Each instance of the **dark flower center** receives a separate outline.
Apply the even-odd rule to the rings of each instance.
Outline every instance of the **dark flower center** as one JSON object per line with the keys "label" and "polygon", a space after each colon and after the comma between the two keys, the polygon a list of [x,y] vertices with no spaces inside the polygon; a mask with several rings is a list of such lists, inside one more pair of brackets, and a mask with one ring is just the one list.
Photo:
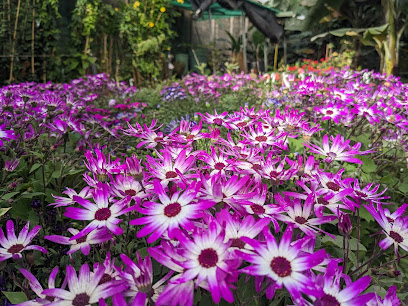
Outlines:
{"label": "dark flower center", "polygon": [[125,193],[126,195],[131,196],[132,196],[132,197],[136,195],[136,191],[132,189],[128,189],[130,190],[126,190]]}
{"label": "dark flower center", "polygon": [[102,174],[97,174],[97,176],[96,176],[98,181],[103,183],[108,181],[108,177],[109,178],[107,174],[101,173]]}
{"label": "dark flower center", "polygon": [[333,182],[328,182],[326,185],[328,188],[332,190],[337,192],[338,191],[340,190],[340,186],[337,184]]}
{"label": "dark flower center", "polygon": [[292,271],[291,264],[286,258],[279,256],[280,257],[275,257],[271,262],[270,266],[273,272],[279,276],[280,277],[286,277],[290,275],[291,275]]}
{"label": "dark flower center", "polygon": [[243,249],[246,243],[244,242],[239,238],[238,238],[231,239],[232,243],[231,243],[230,247],[235,247],[241,249]]}
{"label": "dark flower center", "polygon": [[8,249],[9,254],[10,253],[13,254],[19,253],[24,247],[25,246],[21,244],[17,244],[12,246]]}
{"label": "dark flower center", "polygon": [[362,198],[368,197],[366,196],[368,195],[364,193],[357,190],[354,191],[356,195]]}
{"label": "dark flower center", "polygon": [[220,162],[219,162],[215,164],[214,168],[217,170],[223,170],[221,169],[225,168],[225,164]]}
{"label": "dark flower center", "polygon": [[253,164],[252,169],[253,169],[257,171],[261,170],[262,169],[261,165],[257,164]]}
{"label": "dark flower center", "polygon": [[267,138],[266,136],[257,136],[255,139],[256,141],[260,142],[264,142],[268,139]]}
{"label": "dark flower center", "polygon": [[394,219],[390,218],[392,217],[387,216],[386,219],[387,217],[387,221],[391,223],[394,222]]}
{"label": "dark flower center", "polygon": [[187,141],[188,140],[190,140],[194,139],[194,135],[190,134],[186,136]]}
{"label": "dark flower center", "polygon": [[340,306],[340,304],[335,297],[331,296],[332,295],[325,294],[324,296],[316,300],[314,304],[316,306]]}
{"label": "dark flower center", "polygon": [[111,212],[109,208],[101,208],[95,212],[95,219],[99,221],[103,221],[108,219],[111,215]]}
{"label": "dark flower center", "polygon": [[105,273],[101,279],[98,285],[100,285],[112,280],[112,277],[108,274]]}
{"label": "dark flower center", "polygon": [[154,142],[159,142],[163,141],[163,138],[161,137],[155,137],[154,140]]}
{"label": "dark flower center", "polygon": [[217,125],[222,125],[223,121],[222,119],[218,118],[214,119],[213,122]]}
{"label": "dark flower center", "polygon": [[84,236],[77,239],[76,238],[76,242],[77,244],[85,242],[87,239],[87,235]]}
{"label": "dark flower center", "polygon": [[397,243],[402,243],[404,239],[403,238],[401,235],[393,231],[390,231],[389,236],[394,239]]}
{"label": "dark flower center", "polygon": [[332,115],[334,112],[330,110],[327,110],[326,113],[328,115]]}
{"label": "dark flower center", "polygon": [[45,299],[51,302],[53,302],[55,299],[55,297],[51,296],[46,296]]}
{"label": "dark flower center", "polygon": [[243,127],[247,125],[247,122],[241,122],[236,125],[239,127]]}
{"label": "dark flower center", "polygon": [[327,154],[331,162],[332,161],[335,159],[336,159],[337,155],[337,154],[333,152],[330,152]]}
{"label": "dark flower center", "polygon": [[307,219],[303,218],[305,217],[297,216],[295,219],[296,222],[300,224],[303,224],[307,222]]}
{"label": "dark flower center", "polygon": [[210,248],[208,248],[203,250],[202,250],[200,256],[199,254],[198,260],[201,266],[207,268],[215,267],[218,262],[218,257],[217,253],[214,249]]}
{"label": "dark flower center", "polygon": [[324,205],[328,205],[329,203],[329,202],[325,200],[321,197],[319,197],[318,199],[317,197],[317,202],[320,204]]}
{"label": "dark flower center", "polygon": [[90,297],[85,293],[80,293],[79,295],[78,293],[72,302],[72,305],[77,306],[84,306],[89,305]]}
{"label": "dark flower center", "polygon": [[271,175],[269,176],[275,179],[278,177],[279,173],[275,171],[271,171],[269,175]]}
{"label": "dark flower center", "polygon": [[177,216],[180,213],[181,209],[181,205],[178,203],[172,203],[168,205],[164,208],[164,214],[169,218]]}
{"label": "dark flower center", "polygon": [[168,171],[166,174],[166,179],[176,178],[178,176],[176,172],[174,171]]}
{"label": "dark flower center", "polygon": [[258,204],[254,204],[250,206],[254,213],[257,214],[263,214],[265,211],[264,207]]}

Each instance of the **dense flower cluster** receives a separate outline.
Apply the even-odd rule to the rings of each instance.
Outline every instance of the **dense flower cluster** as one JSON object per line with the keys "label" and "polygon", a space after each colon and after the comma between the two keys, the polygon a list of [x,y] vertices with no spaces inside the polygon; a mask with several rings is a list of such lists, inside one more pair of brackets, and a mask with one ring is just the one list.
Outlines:
{"label": "dense flower cluster", "polygon": [[[363,150],[361,142],[351,139],[364,123],[376,127],[373,135],[406,146],[406,107],[408,99],[406,85],[372,73],[370,77],[382,83],[374,90],[363,73],[332,73],[331,77],[310,76],[302,80],[285,76],[283,86],[268,93],[269,97],[289,106],[273,110],[242,107],[240,111],[198,114],[196,122],[183,120],[164,132],[155,119],[149,125],[109,118],[109,109],[96,109],[86,102],[93,99],[84,91],[72,89],[72,98],[65,98],[65,89],[52,88],[56,94],[39,95],[38,89],[28,94],[34,84],[2,88],[1,101],[7,115],[0,136],[4,142],[16,143],[20,138],[22,143],[40,136],[37,126],[31,126],[33,117],[49,135],[54,135],[56,148],[63,146],[71,131],[82,136],[75,147],[84,151],[82,164],[87,170],[81,183],[68,188],[49,205],[49,209],[57,209],[68,225],[60,234],[42,235],[48,246],[63,245],[72,262],[63,267],[66,273],[58,278],[59,267],[49,267],[48,289],[30,267],[19,268],[37,297],[21,305],[68,305],[83,306],[95,303],[105,306],[109,298],[114,305],[192,305],[198,294],[208,294],[216,304],[220,301],[250,303],[242,294],[240,286],[254,287],[254,296],[272,299],[278,295],[286,297],[295,305],[399,305],[396,287],[391,286],[385,295],[372,287],[372,276],[366,275],[376,255],[387,252],[397,257],[391,263],[398,262],[408,249],[408,219],[405,214],[408,204],[388,205],[389,197],[381,184],[366,181],[358,176],[346,176],[348,165],[359,167],[379,148],[375,139],[370,150]],[[376,234],[379,251],[369,260],[350,267],[348,250],[354,221],[364,208],[382,230]],[[16,236],[14,223],[10,220],[6,225],[6,235],[0,230],[0,261],[19,260],[31,250],[47,253],[45,248],[31,244],[40,232],[40,225],[30,231],[28,222]],[[245,75],[225,76],[212,79],[197,76],[184,79],[184,85],[198,91],[202,84],[204,95],[217,96],[217,86],[247,86]],[[116,157],[114,148],[100,145],[121,137],[137,149],[139,155]],[[129,240],[146,242],[146,247],[135,254],[115,247],[128,240],[130,233],[136,233]],[[325,119],[350,127],[350,134],[329,133],[324,129]],[[6,172],[11,172],[19,166],[18,161],[8,159]],[[125,99],[134,89],[119,89],[108,82],[114,90],[119,90]],[[329,247],[327,243],[343,246],[345,256]],[[364,248],[364,242],[353,239],[355,249]],[[38,210],[41,203],[33,201],[31,206]],[[17,116],[22,125],[13,128]],[[305,112],[293,107],[307,105]],[[385,120],[396,129],[392,129],[382,124]],[[18,112],[11,109],[9,105],[18,105]],[[103,131],[110,135],[98,140]],[[78,258],[87,258],[87,262],[78,262]],[[386,82],[393,82],[395,87],[386,86]]]}
{"label": "dense flower cluster", "polygon": [[[222,76],[215,76],[207,77],[202,75],[194,74],[185,76],[181,82],[181,84],[186,88],[186,92],[195,98],[197,102],[206,98],[212,100],[220,98],[222,94],[228,92],[233,91],[239,91],[245,88],[251,88],[259,82],[259,80],[253,78],[249,75],[245,74],[225,74]],[[261,92],[254,90],[254,94],[259,93]]]}
{"label": "dense flower cluster", "polygon": [[185,96],[184,89],[179,85],[177,86],[175,86],[165,87],[160,93],[162,97],[163,101],[168,102],[175,100],[180,100],[185,99],[186,95]]}

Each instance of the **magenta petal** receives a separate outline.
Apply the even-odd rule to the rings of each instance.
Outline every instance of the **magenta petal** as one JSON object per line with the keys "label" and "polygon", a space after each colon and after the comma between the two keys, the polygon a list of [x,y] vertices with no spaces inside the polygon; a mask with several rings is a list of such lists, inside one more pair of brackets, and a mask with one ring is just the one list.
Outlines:
{"label": "magenta petal", "polygon": [[43,236],[45,237],[43,238],[54,242],[60,244],[68,245],[71,244],[68,237],[56,235],[51,235],[47,236]]}
{"label": "magenta petal", "polygon": [[35,245],[31,245],[27,247],[24,249],[29,250],[35,250],[40,251],[46,254],[47,254],[47,250],[45,248]]}

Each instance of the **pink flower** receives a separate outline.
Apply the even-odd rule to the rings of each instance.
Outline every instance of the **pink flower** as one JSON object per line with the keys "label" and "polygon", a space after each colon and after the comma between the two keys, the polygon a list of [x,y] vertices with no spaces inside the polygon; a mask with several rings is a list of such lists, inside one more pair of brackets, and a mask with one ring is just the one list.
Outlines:
{"label": "pink flower", "polygon": [[149,234],[153,233],[147,240],[148,243],[152,243],[162,236],[166,231],[172,240],[174,230],[180,227],[189,230],[193,230],[194,226],[190,221],[201,217],[203,211],[215,205],[215,202],[207,200],[200,200],[196,201],[196,196],[202,184],[194,182],[182,193],[177,191],[170,197],[166,194],[161,184],[157,180],[154,183],[154,191],[159,198],[160,203],[147,201],[143,202],[142,206],[135,209],[140,213],[148,216],[130,221],[130,225],[147,225],[136,234],[138,238],[143,237]]}
{"label": "pink flower", "polygon": [[84,164],[96,177],[98,181],[102,182],[106,182],[108,179],[108,174],[116,174],[121,172],[125,169],[126,165],[120,165],[120,158],[118,158],[112,162],[110,160],[110,156],[108,156],[108,161],[103,153],[99,150],[95,148],[95,151],[97,158],[95,159],[91,151],[88,151],[84,154],[87,160]]}
{"label": "pink flower", "polygon": [[351,162],[352,163],[363,164],[362,161],[354,157],[356,155],[366,155],[375,151],[358,151],[361,146],[361,143],[357,143],[352,147],[349,146],[350,140],[345,141],[344,137],[339,134],[335,137],[331,136],[332,146],[330,147],[328,134],[323,136],[322,148],[316,145],[308,143],[303,144],[310,149],[310,152],[326,156],[325,161],[329,163],[335,160]]}
{"label": "pink flower", "polygon": [[108,188],[105,184],[99,183],[98,188],[94,193],[93,196],[94,203],[75,195],[72,199],[85,208],[67,207],[64,216],[76,220],[86,220],[91,222],[77,234],[70,238],[70,240],[76,240],[86,235],[97,228],[106,228],[116,235],[119,235],[123,233],[123,229],[117,225],[122,221],[118,217],[135,209],[135,206],[127,207],[131,199],[129,196],[118,201],[112,201]]}
{"label": "pink flower", "polygon": [[17,237],[15,231],[14,224],[12,220],[8,220],[6,224],[6,228],[7,238],[6,238],[2,229],[0,227],[0,262],[11,258],[15,260],[22,258],[22,252],[28,250],[37,250],[42,252],[46,254],[48,252],[45,248],[35,245],[30,245],[34,237],[37,235],[41,228],[41,226],[35,226],[29,233],[29,220],[25,225]]}
{"label": "pink flower", "polygon": [[[85,235],[75,240],[71,240],[70,238],[64,236],[56,235],[44,236],[44,240],[45,239],[52,241],[56,243],[66,245],[70,245],[70,249],[67,253],[69,256],[79,250],[85,255],[89,255],[91,249],[91,245],[98,245],[104,242],[111,240],[114,236],[105,228],[98,228]],[[71,228],[67,230],[74,236],[78,234],[79,230]]]}
{"label": "pink flower", "polygon": [[323,249],[313,254],[302,253],[302,246],[312,238],[308,237],[292,242],[292,238],[293,226],[289,224],[278,245],[274,236],[270,233],[269,229],[264,228],[265,244],[256,240],[245,237],[241,239],[255,249],[252,253],[243,252],[238,250],[237,254],[250,263],[248,267],[243,268],[239,271],[255,276],[266,276],[271,283],[266,292],[268,299],[272,299],[276,289],[280,289],[283,285],[287,289],[295,303],[303,303],[301,293],[314,293],[313,286],[308,277],[303,273],[321,263],[325,257],[325,252]]}
{"label": "pink flower", "polygon": [[204,282],[208,282],[208,288],[211,293],[215,303],[220,303],[221,297],[231,304],[235,300],[230,288],[228,281],[229,274],[233,272],[234,267],[238,267],[240,260],[230,255],[229,250],[230,243],[224,243],[225,237],[225,233],[219,231],[217,224],[211,220],[208,229],[196,230],[193,234],[191,239],[180,231],[176,231],[176,237],[182,247],[182,256],[187,259],[179,264],[184,268],[183,274],[176,280],[170,282],[180,284],[196,279],[197,284]]}

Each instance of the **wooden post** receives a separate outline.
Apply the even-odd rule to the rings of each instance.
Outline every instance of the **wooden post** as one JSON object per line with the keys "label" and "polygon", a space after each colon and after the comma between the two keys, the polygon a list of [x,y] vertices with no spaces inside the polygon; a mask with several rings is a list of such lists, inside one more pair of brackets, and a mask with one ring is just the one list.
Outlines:
{"label": "wooden post", "polygon": [[104,32],[103,39],[103,62],[104,72],[107,73],[108,62],[107,47],[107,41],[108,35],[105,33]]}
{"label": "wooden post", "polygon": [[275,72],[277,68],[278,52],[279,43],[275,43],[275,47],[274,60],[274,70]]}
{"label": "wooden post", "polygon": [[10,81],[10,84],[13,79],[13,71],[14,61],[15,43],[17,30],[18,26],[18,22],[19,14],[20,10],[21,0],[18,0],[16,16],[14,28],[12,45],[11,54],[11,61],[10,68],[9,83]]}
{"label": "wooden post", "polygon": [[283,43],[284,59],[284,65],[287,65],[287,42],[285,32],[284,34],[283,39]]}
{"label": "wooden post", "polygon": [[32,51],[31,64],[31,70],[33,78],[35,77],[35,64],[34,55],[35,49],[34,51],[35,43],[35,6],[35,2],[37,1],[33,0],[32,22],[32,42],[31,47]]}
{"label": "wooden post", "polygon": [[267,50],[268,44],[267,39],[265,36],[264,45],[264,73],[268,72],[267,71],[268,57],[268,55],[267,57],[268,53]]}
{"label": "wooden post", "polygon": [[243,50],[244,68],[244,72],[246,73],[248,72],[247,63],[247,48],[246,43],[247,45],[246,38],[246,25],[244,12],[242,11],[241,19],[242,29],[242,38]]}

